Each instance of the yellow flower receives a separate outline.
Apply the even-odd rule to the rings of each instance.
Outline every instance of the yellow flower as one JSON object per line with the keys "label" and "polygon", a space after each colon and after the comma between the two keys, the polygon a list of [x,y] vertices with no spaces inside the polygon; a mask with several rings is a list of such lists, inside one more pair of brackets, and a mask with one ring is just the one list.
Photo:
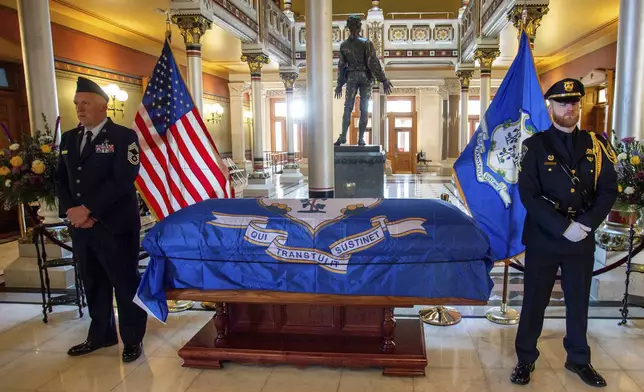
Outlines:
{"label": "yellow flower", "polygon": [[32,163],[32,164],[31,168],[34,173],[39,175],[45,172],[45,165],[42,161],[38,160],[34,160]]}
{"label": "yellow flower", "polygon": [[639,156],[632,156],[630,159],[630,163],[633,165],[639,165],[641,162],[641,160]]}
{"label": "yellow flower", "polygon": [[618,185],[618,191],[620,194],[623,190],[623,187],[620,185]]}
{"label": "yellow flower", "polygon": [[9,174],[10,174],[11,170],[6,166],[2,166],[1,168],[0,166],[0,176],[5,176]]}
{"label": "yellow flower", "polygon": [[40,148],[43,153],[50,153],[52,150],[51,145],[47,144],[43,145]]}
{"label": "yellow flower", "polygon": [[19,167],[23,165],[23,159],[19,156],[15,156],[10,159],[10,164],[15,168]]}

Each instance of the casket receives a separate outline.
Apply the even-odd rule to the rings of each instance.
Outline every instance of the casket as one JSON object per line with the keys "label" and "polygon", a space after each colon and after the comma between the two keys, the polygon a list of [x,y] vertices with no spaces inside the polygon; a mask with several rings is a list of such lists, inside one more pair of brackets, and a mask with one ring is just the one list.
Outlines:
{"label": "casket", "polygon": [[183,209],[161,221],[146,236],[142,245],[151,257],[135,300],[152,315],[164,321],[168,313],[166,299],[180,299],[215,302],[215,317],[179,351],[185,366],[217,368],[226,360],[248,363],[289,363],[297,365],[382,366],[386,375],[423,375],[427,363],[422,325],[418,318],[395,320],[393,308],[443,304],[486,304],[493,286],[489,273],[493,265],[488,239],[469,217],[449,203],[438,200],[406,199],[246,199],[205,201]]}

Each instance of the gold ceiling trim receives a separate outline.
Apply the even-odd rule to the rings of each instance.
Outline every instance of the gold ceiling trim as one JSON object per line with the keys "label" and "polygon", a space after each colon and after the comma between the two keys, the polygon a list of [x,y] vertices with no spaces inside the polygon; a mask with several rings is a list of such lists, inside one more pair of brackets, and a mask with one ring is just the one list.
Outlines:
{"label": "gold ceiling trim", "polygon": [[606,29],[617,23],[619,18],[617,17],[608,21],[576,39],[567,44],[551,53],[544,56],[538,56],[541,58],[546,58],[556,56],[578,44],[584,40],[587,39],[593,35],[598,33],[605,29]]}
{"label": "gold ceiling trim", "polygon": [[51,0],[55,3],[91,17],[118,28],[152,41],[159,44],[163,45],[164,42],[165,41],[142,33],[136,30],[120,24],[113,21],[112,20],[101,15],[87,10],[77,6],[64,0]]}

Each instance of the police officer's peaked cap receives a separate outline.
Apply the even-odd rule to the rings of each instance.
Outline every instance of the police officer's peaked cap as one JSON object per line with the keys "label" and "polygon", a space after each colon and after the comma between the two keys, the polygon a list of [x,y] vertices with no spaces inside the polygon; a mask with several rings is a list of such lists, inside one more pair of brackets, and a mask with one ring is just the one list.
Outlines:
{"label": "police officer's peaked cap", "polygon": [[109,97],[105,91],[96,83],[88,79],[83,77],[79,77],[77,82],[77,86],[76,93],[86,92],[87,93],[94,93],[99,95],[109,102]]}
{"label": "police officer's peaked cap", "polygon": [[545,93],[544,98],[553,100],[559,102],[578,102],[585,94],[584,86],[578,79],[567,78],[557,82]]}

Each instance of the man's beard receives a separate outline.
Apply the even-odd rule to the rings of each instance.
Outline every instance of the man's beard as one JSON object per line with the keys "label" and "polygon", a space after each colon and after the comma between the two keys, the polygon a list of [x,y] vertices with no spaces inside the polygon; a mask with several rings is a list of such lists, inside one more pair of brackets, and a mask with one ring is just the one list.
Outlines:
{"label": "man's beard", "polygon": [[566,114],[562,116],[558,116],[554,113],[552,114],[553,120],[557,125],[558,125],[565,128],[571,128],[575,126],[578,122],[580,117],[579,113],[575,114]]}

